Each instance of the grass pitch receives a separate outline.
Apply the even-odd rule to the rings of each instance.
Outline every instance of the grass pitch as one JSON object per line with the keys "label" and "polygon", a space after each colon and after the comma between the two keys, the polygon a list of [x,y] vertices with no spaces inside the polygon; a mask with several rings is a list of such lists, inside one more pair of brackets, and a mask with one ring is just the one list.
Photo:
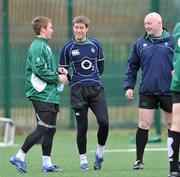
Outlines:
{"label": "grass pitch", "polygon": [[61,166],[64,171],[61,173],[57,173],[41,174],[41,149],[39,145],[34,146],[29,152],[26,157],[26,160],[28,172],[27,174],[21,174],[16,170],[14,166],[10,165],[9,160],[13,154],[17,152],[20,146],[24,142],[25,135],[16,136],[15,143],[18,146],[10,147],[0,147],[0,177],[18,177],[22,175],[29,177],[40,177],[44,176],[63,177],[166,177],[168,173],[168,164],[167,151],[163,148],[166,148],[166,135],[161,136],[162,141],[158,143],[151,144],[147,144],[147,150],[149,149],[151,150],[145,152],[144,159],[144,170],[136,171],[131,169],[135,159],[135,151],[134,153],[135,144],[130,143],[130,137],[135,134],[135,130],[128,131],[124,131],[120,130],[110,131],[106,147],[107,152],[105,152],[103,165],[101,171],[93,171],[93,164],[94,160],[96,145],[96,131],[89,130],[88,137],[87,154],[90,170],[84,172],[80,171],[79,166],[79,157],[76,144],[76,131],[61,131],[57,132],[55,136],[52,154],[52,160],[54,164]]}

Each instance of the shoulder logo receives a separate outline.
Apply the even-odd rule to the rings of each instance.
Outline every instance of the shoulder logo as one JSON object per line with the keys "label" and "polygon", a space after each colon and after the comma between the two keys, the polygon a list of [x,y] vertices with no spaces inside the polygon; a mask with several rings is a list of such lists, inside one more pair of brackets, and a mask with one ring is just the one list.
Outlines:
{"label": "shoulder logo", "polygon": [[92,46],[91,51],[93,53],[95,53],[95,50]]}
{"label": "shoulder logo", "polygon": [[165,42],[164,45],[167,46],[168,46],[168,42]]}
{"label": "shoulder logo", "polygon": [[47,49],[50,54],[52,54],[52,51],[50,47],[48,46],[47,45]]}
{"label": "shoulder logo", "polygon": [[143,47],[147,47],[147,43],[145,43],[144,42]]}
{"label": "shoulder logo", "polygon": [[75,56],[80,55],[80,53],[79,49],[75,49],[77,50],[72,50],[71,54],[73,55],[71,56]]}

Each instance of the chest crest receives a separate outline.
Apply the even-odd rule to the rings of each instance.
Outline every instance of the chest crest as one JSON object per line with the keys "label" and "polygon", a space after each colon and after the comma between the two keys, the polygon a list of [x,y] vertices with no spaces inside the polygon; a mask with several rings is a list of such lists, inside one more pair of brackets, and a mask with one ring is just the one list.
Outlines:
{"label": "chest crest", "polygon": [[74,49],[76,50],[72,50],[71,54],[73,55],[71,56],[75,56],[80,55],[80,50],[78,49]]}

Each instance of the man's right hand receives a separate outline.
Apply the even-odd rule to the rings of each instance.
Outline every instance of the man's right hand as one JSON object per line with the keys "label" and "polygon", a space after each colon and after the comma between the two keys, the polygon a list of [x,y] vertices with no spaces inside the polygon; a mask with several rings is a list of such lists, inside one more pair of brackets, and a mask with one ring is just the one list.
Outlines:
{"label": "man's right hand", "polygon": [[130,100],[134,99],[134,93],[132,89],[128,89],[127,91],[126,89],[126,97],[129,101]]}
{"label": "man's right hand", "polygon": [[62,74],[60,75],[59,76],[59,82],[61,82],[65,85],[69,84],[69,82],[67,76],[63,74]]}

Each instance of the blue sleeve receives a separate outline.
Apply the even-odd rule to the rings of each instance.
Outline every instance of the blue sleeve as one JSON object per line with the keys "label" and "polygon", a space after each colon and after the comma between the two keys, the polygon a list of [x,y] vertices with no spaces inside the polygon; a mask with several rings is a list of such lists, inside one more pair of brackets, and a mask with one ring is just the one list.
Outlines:
{"label": "blue sleeve", "polygon": [[104,70],[104,56],[102,47],[100,42],[98,40],[97,42],[98,52],[97,61],[97,65],[99,72],[99,73],[101,76]]}
{"label": "blue sleeve", "polygon": [[104,56],[101,44],[99,42],[98,51],[98,59],[97,60],[99,61],[104,60]]}
{"label": "blue sleeve", "polygon": [[137,43],[135,43],[131,52],[129,56],[126,70],[125,75],[124,88],[125,90],[130,89],[134,89],[134,88],[136,81],[137,77],[137,73],[140,67],[140,57],[138,55]]}
{"label": "blue sleeve", "polygon": [[99,73],[101,76],[104,71],[104,60],[99,61],[97,62],[97,66],[99,71]]}

